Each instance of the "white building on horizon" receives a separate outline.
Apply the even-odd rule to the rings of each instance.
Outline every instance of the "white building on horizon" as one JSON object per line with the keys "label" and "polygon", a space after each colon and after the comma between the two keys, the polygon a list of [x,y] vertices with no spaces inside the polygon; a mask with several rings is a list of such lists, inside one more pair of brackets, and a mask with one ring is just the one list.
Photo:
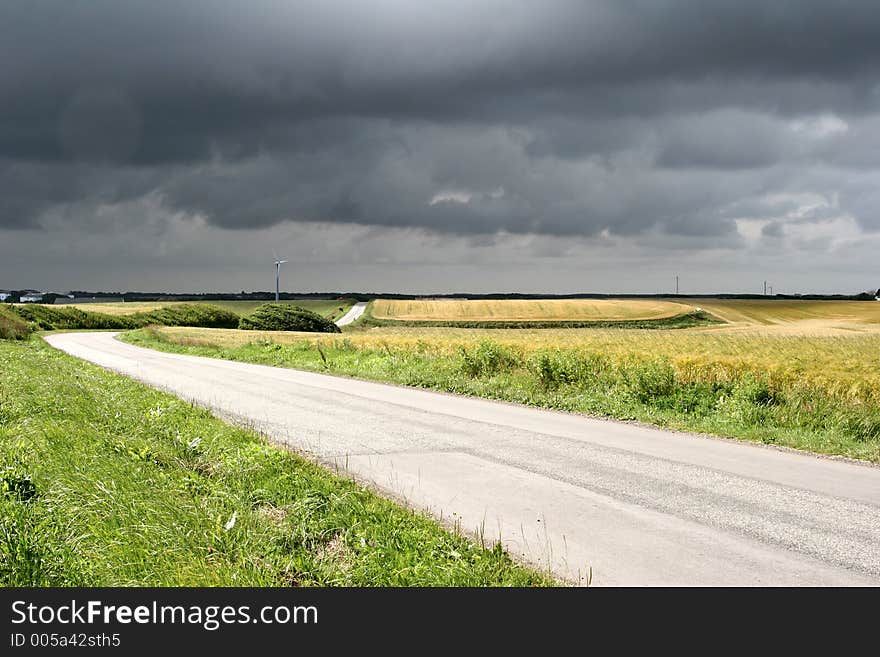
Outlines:
{"label": "white building on horizon", "polygon": [[43,293],[38,291],[29,290],[25,294],[20,295],[20,302],[24,303],[31,302],[41,302],[43,299]]}

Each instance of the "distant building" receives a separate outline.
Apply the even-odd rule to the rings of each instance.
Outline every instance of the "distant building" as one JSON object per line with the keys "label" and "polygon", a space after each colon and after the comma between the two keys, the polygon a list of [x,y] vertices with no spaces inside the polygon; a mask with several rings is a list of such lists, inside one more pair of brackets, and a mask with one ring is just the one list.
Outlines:
{"label": "distant building", "polygon": [[33,302],[41,302],[43,299],[43,294],[40,292],[35,292],[29,291],[20,296],[20,302],[24,303]]}
{"label": "distant building", "polygon": [[878,289],[875,295],[875,300],[880,301],[880,289]]}
{"label": "distant building", "polygon": [[8,299],[10,298],[11,294],[7,292],[0,292],[0,302],[4,302]]}

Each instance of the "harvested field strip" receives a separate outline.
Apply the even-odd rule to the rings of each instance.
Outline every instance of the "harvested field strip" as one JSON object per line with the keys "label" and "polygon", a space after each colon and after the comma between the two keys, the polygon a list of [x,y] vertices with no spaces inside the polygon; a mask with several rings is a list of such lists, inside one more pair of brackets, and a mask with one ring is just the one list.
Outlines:
{"label": "harvested field strip", "polygon": [[788,300],[745,300],[701,299],[698,305],[726,321],[759,325],[770,325],[787,324],[815,320],[844,321],[865,324],[880,324],[880,302],[873,301],[810,301]]}
{"label": "harvested field strip", "polygon": [[566,300],[554,299],[532,300],[396,300],[378,299],[372,302],[371,313],[375,319],[417,322],[435,321],[452,322],[507,322],[530,321],[564,322],[575,321],[590,322],[669,318],[689,312],[694,308],[690,305],[668,301],[616,299],[580,299]]}

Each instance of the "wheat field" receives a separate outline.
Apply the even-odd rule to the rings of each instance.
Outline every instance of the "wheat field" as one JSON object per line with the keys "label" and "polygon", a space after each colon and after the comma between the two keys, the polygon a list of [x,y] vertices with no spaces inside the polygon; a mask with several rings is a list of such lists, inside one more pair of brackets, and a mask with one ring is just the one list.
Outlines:
{"label": "wheat field", "polygon": [[665,300],[621,299],[521,299],[487,300],[448,299],[436,300],[400,300],[378,299],[373,302],[371,312],[374,318],[382,320],[415,321],[607,321],[661,319],[683,314],[693,309],[691,305]]}
{"label": "wheat field", "polygon": [[880,330],[880,301],[845,301],[777,300],[705,299],[698,302],[699,306],[721,319],[731,324],[730,328],[752,328],[769,327],[774,331],[800,335],[848,331]]}

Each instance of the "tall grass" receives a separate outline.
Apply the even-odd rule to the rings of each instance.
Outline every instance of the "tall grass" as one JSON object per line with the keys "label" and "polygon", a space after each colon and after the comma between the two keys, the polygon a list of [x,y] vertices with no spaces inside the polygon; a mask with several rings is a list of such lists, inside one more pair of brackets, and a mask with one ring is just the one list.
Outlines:
{"label": "tall grass", "polygon": [[0,305],[0,340],[20,340],[25,339],[32,333],[32,327],[24,320],[20,316],[4,307]]}
{"label": "tall grass", "polygon": [[53,350],[38,339],[24,342],[0,341],[0,586],[177,586],[436,585],[467,586],[548,584],[544,576],[514,564],[500,548],[488,549],[445,531],[427,517],[403,509],[288,452],[271,446],[255,433],[227,425],[188,403]]}

